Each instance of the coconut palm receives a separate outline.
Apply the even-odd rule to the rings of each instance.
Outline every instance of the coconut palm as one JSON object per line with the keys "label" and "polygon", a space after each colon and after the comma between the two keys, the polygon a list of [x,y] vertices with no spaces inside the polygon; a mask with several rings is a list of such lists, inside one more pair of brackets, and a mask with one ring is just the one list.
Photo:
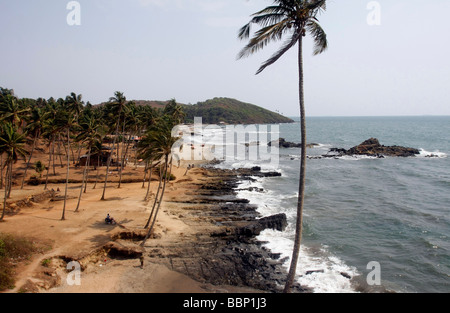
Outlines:
{"label": "coconut palm", "polygon": [[85,116],[83,120],[80,123],[80,130],[78,135],[75,139],[79,142],[84,142],[87,146],[87,159],[85,164],[80,192],[77,205],[75,212],[78,212],[81,200],[83,189],[84,188],[87,175],[87,171],[90,164],[91,154],[92,147],[96,145],[99,141],[101,143],[102,136],[101,133],[101,128],[102,126],[94,116],[90,115],[91,116]]}
{"label": "coconut palm", "polygon": [[[167,182],[170,178],[171,175],[168,171],[172,159],[171,154],[173,145],[177,142],[178,138],[172,136],[172,130],[174,126],[174,120],[169,116],[165,116],[159,120],[161,121],[156,122],[153,128],[149,130],[142,141],[141,147],[147,143],[148,143],[147,153],[156,160],[164,160],[163,164],[160,168],[160,185],[157,192],[149,218],[146,224],[145,228],[149,227],[148,231],[145,238],[140,246],[144,246],[152,231],[157,218],[158,214],[164,195]],[[162,189],[161,186],[161,180],[162,182]]]}
{"label": "coconut palm", "polygon": [[65,220],[65,215],[67,199],[68,187],[70,171],[70,153],[69,153],[71,145],[70,144],[70,132],[75,128],[80,111],[83,105],[81,94],[77,96],[75,93],[71,93],[71,95],[67,97],[62,107],[63,109],[58,112],[57,119],[57,123],[61,128],[65,130],[66,134],[67,144],[67,168],[66,175],[65,192],[63,206],[63,210],[61,220]]}
{"label": "coconut palm", "polygon": [[38,106],[34,106],[31,110],[26,129],[28,134],[31,135],[33,142],[32,147],[26,166],[21,185],[21,189],[23,189],[28,169],[38,140],[41,134],[43,126],[43,109]]}
{"label": "coconut palm", "polygon": [[12,95],[9,94],[3,97],[3,100],[0,104],[0,122],[9,122],[17,126],[21,126],[26,115],[31,109],[22,104],[21,101]]}
{"label": "coconut palm", "polygon": [[[124,120],[123,124],[122,145],[122,153],[119,174],[119,181],[118,188],[121,188],[122,176],[123,170],[127,163],[128,162],[127,157],[128,152],[131,141],[132,136],[137,133],[139,125],[139,118],[136,105],[134,101],[129,101],[124,108]],[[125,131],[129,132],[128,133],[128,137],[127,142],[125,147]]]}
{"label": "coconut palm", "polygon": [[250,38],[251,26],[255,24],[262,28],[257,30],[246,46],[241,51],[238,56],[239,59],[253,54],[266,47],[269,43],[281,40],[283,37],[288,36],[287,40],[275,54],[261,65],[256,74],[258,74],[281,58],[285,53],[293,47],[298,44],[299,93],[301,136],[302,146],[299,183],[299,192],[297,206],[296,231],[295,239],[291,263],[284,292],[289,292],[294,280],[297,263],[300,249],[302,229],[304,199],[306,164],[306,131],[304,98],[303,55],[303,38],[308,33],[312,36],[314,43],[314,55],[318,55],[326,50],[328,45],[326,34],[318,22],[317,16],[326,9],[326,0],[275,0],[272,6],[269,6],[262,10],[252,15],[250,22],[241,28],[239,32],[238,37],[243,40]]}
{"label": "coconut palm", "polygon": [[[82,95],[77,95],[77,94],[73,92],[68,96],[66,97],[65,102],[65,106],[67,109],[73,116],[74,121],[78,121],[80,115],[83,110],[84,105],[84,101],[82,99]],[[72,149],[73,161],[74,165],[76,163],[76,159],[73,154],[73,150]],[[78,148],[78,157],[81,150],[81,144]]]}
{"label": "coconut palm", "polygon": [[56,138],[58,138],[61,127],[57,122],[58,121],[57,117],[59,113],[62,109],[61,108],[63,101],[62,99],[57,100],[50,98],[47,102],[45,106],[43,117],[42,126],[42,137],[47,140],[48,152],[49,156],[47,170],[45,183],[44,190],[47,190],[47,186],[48,182],[49,174]]}
{"label": "coconut palm", "polygon": [[[126,98],[122,92],[115,92],[115,96],[110,98],[108,105],[113,115],[117,115],[117,118],[115,126],[115,136],[114,136],[112,149],[107,161],[107,165],[104,186],[102,195],[101,200],[105,200],[105,195],[106,189],[109,170],[111,163],[112,156],[117,138],[119,133],[119,129],[122,113],[127,102]],[[119,155],[116,156],[119,157]]]}
{"label": "coconut palm", "polygon": [[10,122],[6,122],[3,126],[1,131],[0,138],[0,154],[6,153],[6,160],[5,164],[6,170],[6,175],[5,190],[3,208],[2,214],[0,218],[0,221],[3,221],[6,209],[6,200],[9,198],[12,186],[13,169],[13,165],[21,156],[25,159],[28,152],[25,148],[26,144],[26,135],[19,132],[16,126],[15,126]]}

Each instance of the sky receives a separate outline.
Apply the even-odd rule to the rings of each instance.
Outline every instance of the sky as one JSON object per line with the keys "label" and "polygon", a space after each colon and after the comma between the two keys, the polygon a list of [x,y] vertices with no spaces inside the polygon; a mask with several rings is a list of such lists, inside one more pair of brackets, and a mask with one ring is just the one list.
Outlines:
{"label": "sky", "polygon": [[[256,54],[237,61],[237,55],[247,42],[237,39],[238,30],[250,20],[250,15],[273,3],[268,0],[78,0],[79,8],[68,6],[69,0],[0,0],[0,87],[14,89],[17,96],[23,98],[64,98],[72,92],[83,95],[83,100],[95,104],[106,101],[117,91],[123,91],[128,100],[163,100],[176,99],[179,103],[192,104],[216,97],[228,97],[251,103],[288,116],[299,116],[298,91],[297,49],[293,48],[276,63],[258,75],[254,75],[260,65],[280,47],[283,42],[275,42]],[[306,115],[311,116],[353,116],[450,115],[450,41],[448,35],[450,31],[450,0],[329,0],[326,11],[317,18],[328,35],[329,49],[322,54],[314,57],[311,39],[305,38],[304,61]]]}

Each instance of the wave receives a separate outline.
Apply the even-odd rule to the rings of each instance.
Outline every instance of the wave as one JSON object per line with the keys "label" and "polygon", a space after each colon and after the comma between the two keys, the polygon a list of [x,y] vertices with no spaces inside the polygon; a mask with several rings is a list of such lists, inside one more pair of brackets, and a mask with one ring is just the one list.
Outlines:
{"label": "wave", "polygon": [[[334,293],[343,292],[347,293],[356,292],[349,277],[357,277],[359,275],[356,269],[347,265],[340,259],[329,252],[325,245],[318,248],[314,248],[303,244],[301,248],[300,257],[297,270],[297,280],[302,286],[307,287],[318,293]],[[269,178],[259,178],[253,177],[257,180],[249,181],[242,181],[237,190],[239,197],[247,199],[253,204],[258,207],[258,212],[263,216],[268,216],[280,213],[285,213],[288,221],[295,221],[295,206],[285,205],[291,201],[295,202],[298,196],[298,192],[289,193],[282,196],[277,192],[265,187],[270,186]],[[283,266],[287,269],[290,264],[289,259],[291,256],[295,231],[295,225],[291,222],[284,232],[272,230],[264,230],[257,239],[264,243],[264,246],[269,249],[274,253],[278,253],[284,261]]]}
{"label": "wave", "polygon": [[435,158],[446,158],[447,156],[447,154],[443,152],[438,151],[430,152],[425,150],[421,148],[420,150],[419,148],[420,153],[419,155],[420,157]]}
{"label": "wave", "polygon": [[[297,281],[301,286],[310,288],[315,293],[353,293],[357,292],[354,287],[351,278],[360,276],[356,268],[348,266],[340,259],[329,252],[325,246],[317,248],[310,247],[302,244],[296,271]],[[279,253],[281,258],[285,260],[283,264],[286,269],[288,269],[293,245],[293,240],[290,239],[283,233],[272,230],[266,230],[257,238],[265,243],[265,247],[275,253]]]}

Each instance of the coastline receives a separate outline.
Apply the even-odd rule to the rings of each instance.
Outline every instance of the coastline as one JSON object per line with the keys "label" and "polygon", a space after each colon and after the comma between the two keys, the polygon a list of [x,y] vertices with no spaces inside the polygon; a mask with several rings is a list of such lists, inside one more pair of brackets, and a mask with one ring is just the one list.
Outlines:
{"label": "coastline", "polygon": [[[234,191],[241,179],[250,179],[252,175],[266,175],[257,170],[250,173],[246,170],[224,170],[208,167],[199,167],[203,162],[199,162],[187,171],[187,164],[172,168],[177,180],[168,184],[154,233],[145,245],[143,269],[136,254],[123,255],[123,251],[135,251],[143,232],[143,225],[148,216],[153,200],[144,203],[143,198],[145,194],[141,187],[142,183],[131,183],[123,184],[122,190],[109,186],[107,192],[108,201],[98,201],[97,196],[90,191],[84,199],[81,213],[71,214],[67,221],[58,221],[59,212],[51,201],[45,200],[41,203],[22,208],[19,213],[0,226],[0,231],[52,241],[52,250],[34,256],[32,260],[18,270],[16,287],[8,292],[62,293],[244,293],[281,292],[286,274],[278,255],[267,250],[254,238],[264,228],[283,228],[283,217],[278,216],[273,220],[265,220],[261,223],[255,206],[248,204],[247,199],[238,199]],[[71,260],[81,263],[81,285],[69,286],[66,279],[68,275],[67,265]],[[101,222],[106,211],[117,219],[122,227],[111,227]],[[111,243],[122,248],[122,253],[111,249]],[[70,208],[76,202],[76,196],[67,201]],[[157,183],[152,181],[152,193],[156,192]],[[75,194],[77,189],[75,184],[68,190]],[[49,265],[43,266],[43,260],[50,260]],[[294,292],[306,291],[297,286]],[[98,188],[96,194],[103,188]]]}

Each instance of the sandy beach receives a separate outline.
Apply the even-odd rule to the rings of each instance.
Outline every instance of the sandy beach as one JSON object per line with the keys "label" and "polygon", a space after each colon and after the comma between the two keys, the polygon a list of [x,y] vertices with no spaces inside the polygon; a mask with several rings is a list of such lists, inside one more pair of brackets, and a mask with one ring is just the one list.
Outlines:
{"label": "sandy beach", "polygon": [[[123,171],[123,181],[129,181],[117,189],[118,173],[112,172],[106,192],[106,200],[100,201],[103,190],[103,179],[93,188],[95,172],[91,171],[87,191],[83,193],[79,212],[75,212],[81,184],[77,183],[69,184],[65,221],[61,220],[63,206],[64,184],[49,183],[48,190],[54,190],[55,194],[44,190],[44,185],[33,186],[27,185],[22,190],[15,185],[11,196],[9,213],[0,225],[0,232],[23,236],[50,247],[43,252],[36,254],[29,260],[18,265],[15,288],[6,292],[61,293],[225,293],[266,292],[260,282],[254,286],[246,281],[248,274],[236,274],[232,264],[221,264],[223,258],[209,259],[212,249],[221,249],[225,255],[240,249],[235,246],[224,247],[231,242],[228,237],[233,218],[224,216],[223,210],[215,215],[210,212],[211,204],[204,201],[204,193],[197,191],[213,181],[223,181],[219,174],[211,175],[211,170],[200,167],[201,161],[187,163],[182,160],[180,167],[173,165],[172,172],[177,179],[168,183],[153,234],[145,245],[143,268],[138,256],[127,257],[111,254],[108,243],[136,250],[146,231],[144,227],[150,213],[158,186],[158,177],[152,177],[151,188],[152,198],[145,202],[146,187],[142,186],[143,168],[130,165]],[[80,284],[73,284],[68,277],[73,274],[66,266],[71,261],[77,261],[81,266]],[[70,179],[75,181],[81,178],[82,168],[72,170]],[[119,225],[106,225],[104,220],[108,213],[115,218]],[[66,170],[59,168],[59,177],[51,177],[50,182],[63,178]],[[258,260],[253,266],[255,270],[266,261]],[[238,217],[233,221],[240,225],[245,221]],[[221,268],[222,272],[213,273],[213,267]],[[213,199],[212,206],[224,202]],[[277,268],[276,260],[270,267]],[[185,254],[193,256],[186,259]],[[253,259],[259,259],[257,253]]]}

